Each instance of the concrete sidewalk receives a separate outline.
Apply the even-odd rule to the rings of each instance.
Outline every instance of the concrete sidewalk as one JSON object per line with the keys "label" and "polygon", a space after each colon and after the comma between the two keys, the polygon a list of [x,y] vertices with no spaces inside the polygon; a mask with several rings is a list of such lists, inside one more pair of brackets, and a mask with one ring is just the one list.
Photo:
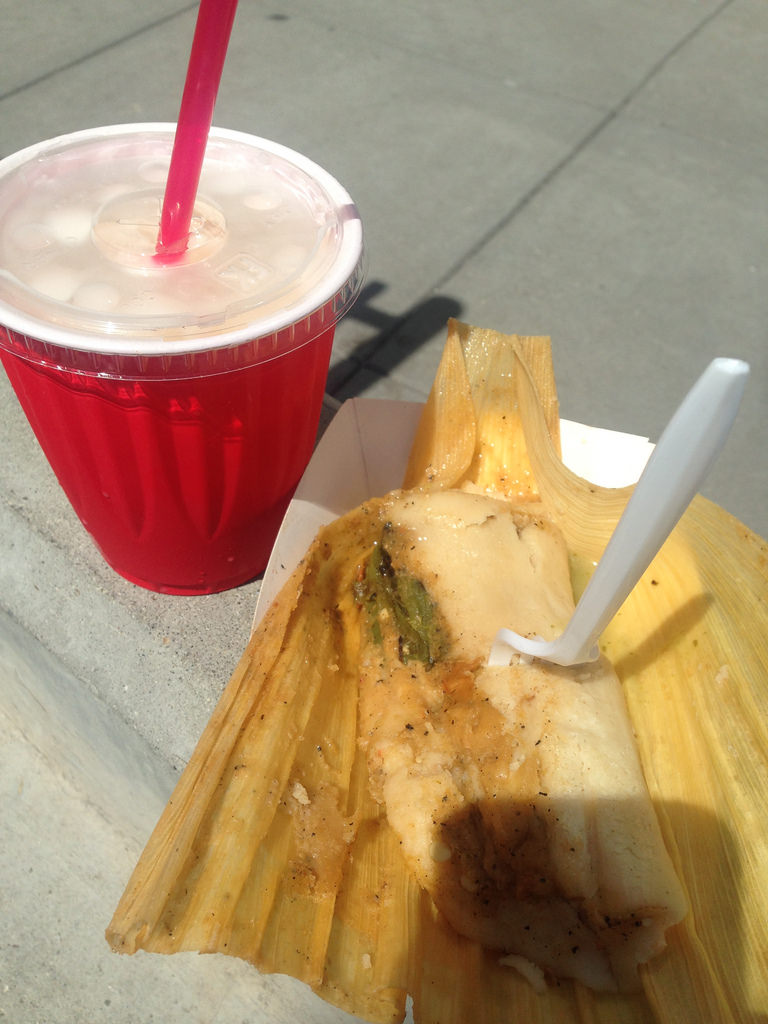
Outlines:
{"label": "concrete sidewalk", "polygon": [[[679,401],[712,356],[733,354],[752,363],[752,377],[738,423],[703,492],[763,536],[768,536],[768,355],[767,9],[762,0],[652,0],[644,5],[500,0],[375,4],[322,0],[285,0],[280,5],[241,0],[215,119],[217,124],[272,138],[309,155],[343,181],[359,204],[367,230],[368,284],[337,336],[328,389],[339,400],[356,395],[422,400],[430,387],[449,315],[503,331],[552,335],[563,417],[656,438]],[[210,958],[116,958],[100,939],[134,861],[246,643],[259,583],[206,598],[163,597],[133,587],[106,568],[60,492],[3,375],[0,385],[4,441],[0,472],[0,710],[2,821],[0,836],[0,1016],[15,1024],[285,1021],[329,1022],[345,1018],[291,984]],[[98,124],[175,120],[197,8],[195,3],[149,0],[0,0],[0,157],[48,136]]]}

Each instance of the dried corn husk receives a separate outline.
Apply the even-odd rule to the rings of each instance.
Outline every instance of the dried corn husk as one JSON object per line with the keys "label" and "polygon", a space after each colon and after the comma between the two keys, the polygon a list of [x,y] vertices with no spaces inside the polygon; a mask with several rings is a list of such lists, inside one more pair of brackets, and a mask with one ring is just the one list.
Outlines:
{"label": "dried corn husk", "polygon": [[[654,1022],[754,1022],[765,1019],[768,901],[761,881],[768,876],[768,819],[763,792],[768,774],[768,553],[765,543],[716,506],[698,497],[607,631],[603,645],[623,682],[645,773],[667,846],[688,894],[692,912],[669,934],[669,950],[642,969],[643,993],[636,996],[599,995],[567,982],[539,994],[518,974],[446,927],[407,871],[383,812],[368,794],[365,761],[356,744],[356,611],[350,599],[351,579],[376,530],[375,500],[324,530],[254,635],[132,877],[106,934],[114,949],[164,952],[191,949],[242,956],[263,970],[284,972],[308,982],[323,998],[372,1022],[401,1021],[409,992],[418,1024],[521,1020],[534,1024],[650,1024]],[[547,339],[507,338],[454,323],[405,476],[407,486],[446,487],[464,483],[522,500],[541,498],[567,538],[579,580],[602,550],[630,493],[595,487],[571,475],[559,461],[555,388]],[[321,845],[313,834],[321,818],[326,838]]]}
{"label": "dried corn husk", "polygon": [[522,383],[531,381],[543,433],[554,452],[559,453],[559,415],[549,339],[540,337],[506,336],[451,320],[443,356],[415,436],[403,484],[404,488],[449,488],[468,483],[504,496],[515,502],[538,498],[539,488],[532,472],[519,401]]}

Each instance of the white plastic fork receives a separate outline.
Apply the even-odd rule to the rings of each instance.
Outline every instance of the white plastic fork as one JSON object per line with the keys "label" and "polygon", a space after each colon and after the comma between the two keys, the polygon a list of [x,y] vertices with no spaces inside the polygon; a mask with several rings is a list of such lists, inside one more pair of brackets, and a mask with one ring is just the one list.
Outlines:
{"label": "white plastic fork", "polygon": [[509,665],[514,652],[565,666],[594,661],[599,655],[598,638],[619,609],[688,506],[719,453],[735,419],[749,373],[749,364],[737,359],[720,357],[713,360],[684,399],[664,431],[645,468],[599,562],[563,633],[552,641],[522,636],[508,629],[499,629],[491,649],[488,665]]}

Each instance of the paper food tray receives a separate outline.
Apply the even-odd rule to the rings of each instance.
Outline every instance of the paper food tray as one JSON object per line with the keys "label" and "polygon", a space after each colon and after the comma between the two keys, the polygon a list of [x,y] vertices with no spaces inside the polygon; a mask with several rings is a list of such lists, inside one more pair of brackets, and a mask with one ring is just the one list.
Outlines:
{"label": "paper food tray", "polygon": [[[322,437],[287,510],[262,581],[254,618],[254,628],[310,545],[320,528],[370,498],[381,495],[401,486],[414,435],[423,407],[421,403],[375,399],[355,398],[343,403]],[[564,463],[581,477],[604,486],[619,487],[634,483],[641,473],[654,446],[645,438],[561,420],[561,444]]]}

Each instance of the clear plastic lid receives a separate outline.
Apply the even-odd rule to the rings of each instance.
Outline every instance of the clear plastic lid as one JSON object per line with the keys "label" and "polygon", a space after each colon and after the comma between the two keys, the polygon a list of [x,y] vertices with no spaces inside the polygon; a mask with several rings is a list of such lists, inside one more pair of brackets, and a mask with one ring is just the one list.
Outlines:
{"label": "clear plastic lid", "polygon": [[90,130],[41,143],[0,162],[0,323],[24,337],[0,342],[7,348],[27,345],[29,358],[46,357],[52,344],[83,355],[79,362],[98,368],[100,357],[172,358],[245,344],[262,352],[282,350],[332,326],[354,302],[362,281],[362,230],[359,214],[347,191],[327,172],[299,154],[274,143],[240,133],[213,128],[209,138],[187,252],[176,264],[163,264],[154,256],[157,232],[175,125],[130,125]]}

